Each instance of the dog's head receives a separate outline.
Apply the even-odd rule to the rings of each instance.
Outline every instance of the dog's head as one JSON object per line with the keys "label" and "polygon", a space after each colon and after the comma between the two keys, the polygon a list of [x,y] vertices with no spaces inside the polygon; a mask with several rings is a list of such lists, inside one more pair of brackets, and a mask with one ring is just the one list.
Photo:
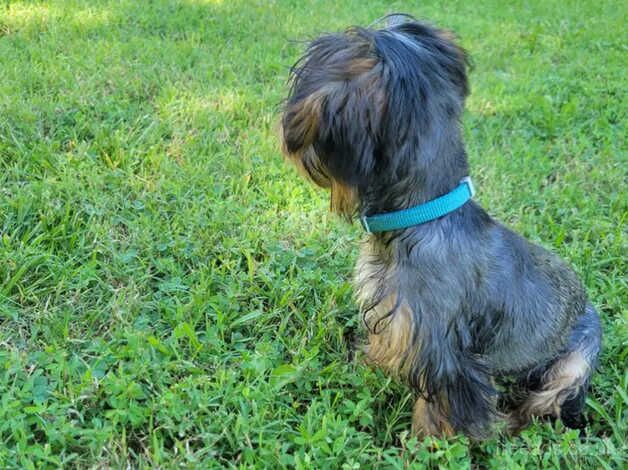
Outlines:
{"label": "dog's head", "polygon": [[456,126],[468,91],[466,72],[467,62],[465,52],[455,43],[451,34],[426,24],[410,20],[382,29],[352,28],[343,33],[325,35],[311,42],[302,58],[296,63],[291,72],[291,87],[282,119],[283,152],[317,185],[331,189],[331,209],[348,217],[353,215],[360,196],[375,181],[384,184],[394,184],[395,179],[404,177],[413,165],[428,165],[438,152],[434,147],[445,137],[447,127]]}

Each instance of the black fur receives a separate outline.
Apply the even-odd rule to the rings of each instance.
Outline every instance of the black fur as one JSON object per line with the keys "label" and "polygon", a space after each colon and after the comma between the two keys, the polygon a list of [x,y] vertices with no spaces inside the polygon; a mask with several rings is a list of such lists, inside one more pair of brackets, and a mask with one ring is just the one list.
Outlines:
{"label": "black fur", "polygon": [[[366,315],[393,293],[398,299],[394,309],[382,313],[373,330],[386,327],[403,301],[412,311],[412,344],[402,359],[408,383],[446,414],[454,429],[478,438],[486,436],[497,416],[495,380],[512,374],[525,376],[574,351],[580,352],[592,368],[599,352],[601,331],[595,310],[586,311],[587,297],[577,276],[558,257],[531,243],[496,222],[473,200],[445,217],[412,228],[369,235],[360,258],[356,284],[358,300]],[[450,192],[469,171],[459,121],[469,89],[467,78],[468,57],[448,33],[427,24],[411,20],[382,29],[353,28],[343,33],[327,35],[313,41],[292,71],[292,85],[282,121],[284,149],[321,187],[336,181],[355,192],[355,215],[371,215],[410,207]],[[585,386],[566,404],[565,416],[573,422],[581,409]]]}

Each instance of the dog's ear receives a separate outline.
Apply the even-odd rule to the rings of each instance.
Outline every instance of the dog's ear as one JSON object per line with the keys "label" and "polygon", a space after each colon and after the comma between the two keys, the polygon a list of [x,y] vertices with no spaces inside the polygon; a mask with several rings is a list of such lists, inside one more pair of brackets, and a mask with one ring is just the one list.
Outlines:
{"label": "dog's ear", "polygon": [[462,93],[462,96],[466,98],[470,92],[467,74],[467,70],[471,65],[471,61],[466,51],[458,44],[458,40],[455,34],[448,30],[439,30],[437,34],[441,41],[438,45],[446,57],[450,59],[444,64],[449,74],[451,81],[458,86]]}
{"label": "dog's ear", "polygon": [[399,32],[416,41],[420,46],[419,59],[427,64],[434,64],[434,69],[444,72],[444,77],[457,87],[463,99],[469,94],[467,70],[470,66],[471,62],[465,50],[458,44],[456,35],[450,31],[436,28],[428,24],[414,21],[393,26],[392,31]]}
{"label": "dog's ear", "polygon": [[[312,43],[304,56],[292,70],[292,88],[282,117],[283,151],[316,182],[322,186],[330,186],[333,180],[346,187],[353,188],[365,183],[375,164],[378,136],[384,103],[383,90],[378,88],[378,61],[371,50],[371,42],[364,31],[355,30],[343,34],[323,36]],[[321,184],[322,175],[328,179],[327,184]]]}

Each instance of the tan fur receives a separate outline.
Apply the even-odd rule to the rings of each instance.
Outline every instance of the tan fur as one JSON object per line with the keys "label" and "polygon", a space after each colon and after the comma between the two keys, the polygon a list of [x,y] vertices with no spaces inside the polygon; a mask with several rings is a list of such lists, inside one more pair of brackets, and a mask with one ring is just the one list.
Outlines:
{"label": "tan fur", "polygon": [[412,313],[407,305],[402,302],[391,316],[382,320],[378,326],[377,322],[394,308],[397,300],[392,295],[382,302],[368,314],[365,320],[371,331],[368,338],[367,356],[370,362],[380,367],[389,373],[405,380],[418,352],[417,346],[412,344],[412,336],[413,326]]}
{"label": "tan fur", "polygon": [[437,404],[428,402],[420,397],[415,404],[412,423],[412,433],[420,437],[433,436],[446,437],[450,437],[455,434],[453,428]]}
{"label": "tan fur", "polygon": [[[318,131],[321,113],[321,109],[327,94],[326,90],[321,90],[302,99],[286,110],[285,114],[290,117],[290,128],[282,127],[282,150],[285,155],[298,160],[302,151],[311,146]],[[300,141],[300,148],[295,151],[295,149],[289,150],[286,145],[286,133],[290,132],[292,139]]]}
{"label": "tan fur", "polygon": [[537,392],[531,392],[519,410],[519,414],[523,422],[527,421],[533,416],[539,416],[552,415],[559,418],[562,405],[569,398],[576,393],[579,387],[583,386],[590,371],[589,364],[580,352],[576,351],[568,354],[557,361],[545,374],[542,380],[543,385],[541,390]]}
{"label": "tan fur", "polygon": [[374,245],[366,240],[361,246],[354,273],[354,282],[356,301],[361,311],[364,311],[368,305],[372,302],[380,285],[387,286],[392,284],[389,280],[393,276],[394,268],[386,268],[383,272],[381,267],[371,262],[378,259],[378,254],[374,249]]}
{"label": "tan fur", "polygon": [[336,180],[331,180],[330,210],[339,214],[348,219],[350,219],[354,212],[357,202],[357,192],[355,188],[344,184]]}
{"label": "tan fur", "polygon": [[[315,153],[313,147],[310,146],[306,149],[300,151],[300,153],[288,155],[289,159],[295,166],[301,175],[306,179],[311,181],[317,185],[324,188],[331,188],[331,179],[323,172],[319,162],[318,157]],[[311,171],[314,167],[317,171]],[[306,168],[306,165],[310,170],[309,172]]]}
{"label": "tan fur", "polygon": [[[366,242],[362,246],[356,267],[354,283],[356,287],[356,301],[365,315],[364,320],[369,332],[366,353],[369,363],[382,368],[389,373],[402,379],[406,379],[410,367],[416,359],[418,351],[418,346],[412,343],[412,335],[414,328],[413,314],[408,304],[402,299],[397,300],[397,292],[392,289],[394,285],[395,266],[383,267],[370,262],[377,257],[372,244]],[[375,305],[371,304],[381,296],[381,300]],[[380,292],[381,287],[390,289]]]}
{"label": "tan fur", "polygon": [[371,71],[376,64],[377,64],[377,60],[375,58],[365,57],[359,57],[349,62],[346,71],[348,78],[355,78],[355,77]]}

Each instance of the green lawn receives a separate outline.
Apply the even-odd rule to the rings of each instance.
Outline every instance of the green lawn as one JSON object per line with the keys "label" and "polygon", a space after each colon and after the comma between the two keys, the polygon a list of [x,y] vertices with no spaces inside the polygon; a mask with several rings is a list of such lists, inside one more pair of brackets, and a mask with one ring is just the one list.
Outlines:
{"label": "green lawn", "polygon": [[[160,1],[0,1],[0,467],[102,467],[381,468],[619,468],[626,464],[628,419],[626,236],[627,211],[626,106],[626,2],[615,1],[486,1]],[[604,321],[604,352],[586,412],[591,423],[582,435],[557,423],[539,422],[517,437],[499,437],[477,445],[462,437],[418,442],[409,435],[412,399],[407,389],[350,357],[349,338],[361,328],[349,281],[362,231],[329,215],[326,196],[300,180],[279,154],[277,126],[289,68],[304,47],[300,40],[353,24],[365,25],[391,11],[405,11],[456,31],[475,62],[464,128],[479,199],[492,215],[569,260],[582,277]]]}

